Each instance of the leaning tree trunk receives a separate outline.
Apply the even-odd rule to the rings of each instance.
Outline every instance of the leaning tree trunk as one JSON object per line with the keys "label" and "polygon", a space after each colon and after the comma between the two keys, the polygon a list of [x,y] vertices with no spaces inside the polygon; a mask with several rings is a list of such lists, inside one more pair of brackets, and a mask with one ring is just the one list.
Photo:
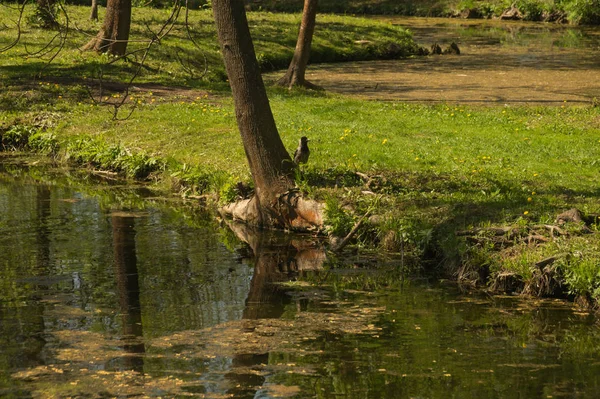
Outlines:
{"label": "leaning tree trunk", "polygon": [[98,0],[92,0],[90,16],[90,20],[94,21],[98,21]]}
{"label": "leaning tree trunk", "polygon": [[93,50],[103,53],[108,53],[114,55],[125,55],[129,37],[131,18],[131,0],[108,0],[106,10],[105,18],[102,27],[97,35],[84,46],[82,50]]}
{"label": "leaning tree trunk", "polygon": [[244,201],[226,209],[227,213],[244,220],[252,224],[290,228],[318,224],[322,224],[320,212],[309,206],[302,206],[307,203],[290,190],[294,188],[293,173],[294,165],[279,136],[263,82],[249,30],[243,0],[212,0],[213,12],[224,61],[233,95],[237,122],[248,162],[255,186],[255,196],[250,200]]}
{"label": "leaning tree trunk", "polygon": [[292,60],[286,73],[276,84],[287,87],[300,86],[315,89],[319,87],[305,80],[305,73],[309,58],[312,40],[316,22],[316,17],[318,0],[305,0],[304,5],[301,23],[298,36],[297,42]]}

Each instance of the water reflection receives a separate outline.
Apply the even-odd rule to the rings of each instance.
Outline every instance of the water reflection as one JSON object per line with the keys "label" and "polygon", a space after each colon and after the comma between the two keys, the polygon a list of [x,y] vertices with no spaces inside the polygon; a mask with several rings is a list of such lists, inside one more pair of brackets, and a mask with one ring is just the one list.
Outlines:
{"label": "water reflection", "polygon": [[460,293],[450,285],[427,281],[399,283],[398,268],[381,262],[368,269],[347,259],[344,268],[327,259],[318,242],[277,234],[257,234],[243,226],[231,225],[236,240],[193,207],[183,213],[156,203],[137,202],[135,190],[129,187],[86,186],[77,190],[59,181],[39,185],[26,175],[9,177],[0,171],[0,397],[73,397],[176,396],[253,398],[258,397],[342,397],[363,398],[454,397],[458,398],[577,397],[600,397],[600,331],[595,318],[559,301],[534,301],[511,297],[489,297]]}
{"label": "water reflection", "polygon": [[[259,319],[280,318],[283,314],[286,306],[291,303],[291,297],[287,295],[284,288],[276,283],[294,280],[302,271],[321,270],[326,257],[324,250],[317,242],[296,240],[292,236],[269,232],[259,231],[242,224],[229,223],[229,227],[241,241],[247,244],[251,250],[246,259],[249,263],[255,265],[249,291],[245,303],[242,319]],[[256,370],[269,363],[269,353],[241,353],[234,356],[232,360],[231,369],[225,376],[232,388],[227,389],[227,393],[237,398],[254,398],[266,380],[264,376],[257,374]]]}
{"label": "water reflection", "polygon": [[130,355],[119,357],[120,364],[112,364],[107,368],[128,369],[142,373],[144,369],[144,360],[142,355],[145,351],[145,346],[142,340],[143,334],[142,315],[140,301],[140,290],[137,263],[135,238],[136,234],[134,226],[135,217],[114,215],[110,218],[112,223],[113,240],[114,262],[117,293],[119,300],[119,310],[121,315],[123,350]]}

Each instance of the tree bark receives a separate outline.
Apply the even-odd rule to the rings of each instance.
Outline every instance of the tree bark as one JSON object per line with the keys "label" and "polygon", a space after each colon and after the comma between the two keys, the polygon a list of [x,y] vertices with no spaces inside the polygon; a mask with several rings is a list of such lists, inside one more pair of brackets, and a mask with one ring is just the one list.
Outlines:
{"label": "tree bark", "polygon": [[98,0],[92,0],[90,16],[90,20],[94,21],[98,21]]}
{"label": "tree bark", "polygon": [[290,227],[299,216],[291,202],[296,196],[289,191],[295,186],[292,176],[294,165],[280,138],[270,106],[256,57],[247,21],[243,0],[213,0],[213,12],[222,53],[234,100],[238,128],[240,132],[246,155],[255,186],[255,196],[243,204],[244,209],[237,214],[244,214],[243,219],[250,223],[263,226]]}
{"label": "tree bark", "polygon": [[313,35],[315,29],[318,0],[305,0],[300,28],[297,42],[292,60],[286,73],[276,84],[287,87],[300,86],[315,89],[319,89],[319,87],[305,80],[305,73],[309,58]]}
{"label": "tree bark", "polygon": [[114,55],[124,55],[126,52],[130,30],[132,5],[131,0],[108,0],[105,17],[102,27],[96,37],[89,41],[83,48],[83,50],[94,50],[101,53],[108,53]]}

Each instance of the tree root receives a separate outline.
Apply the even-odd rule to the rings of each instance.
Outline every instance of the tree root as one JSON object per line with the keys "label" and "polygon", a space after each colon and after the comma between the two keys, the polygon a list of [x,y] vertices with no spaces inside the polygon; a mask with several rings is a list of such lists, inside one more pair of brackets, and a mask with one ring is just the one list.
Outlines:
{"label": "tree root", "polygon": [[222,215],[248,224],[265,228],[277,228],[299,232],[318,231],[323,229],[324,225],[324,204],[316,201],[303,198],[296,190],[290,190],[278,196],[275,203],[264,206],[260,203],[257,196],[226,205],[219,210]]}

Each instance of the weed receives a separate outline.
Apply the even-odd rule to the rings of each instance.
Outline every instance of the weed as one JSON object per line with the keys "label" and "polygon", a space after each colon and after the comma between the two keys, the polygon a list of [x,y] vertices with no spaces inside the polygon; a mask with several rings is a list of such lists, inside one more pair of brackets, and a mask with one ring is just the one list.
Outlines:
{"label": "weed", "polygon": [[333,197],[329,197],[325,202],[325,223],[327,231],[330,234],[337,237],[345,237],[350,231],[354,224],[354,218],[347,209],[344,208],[339,200]]}

